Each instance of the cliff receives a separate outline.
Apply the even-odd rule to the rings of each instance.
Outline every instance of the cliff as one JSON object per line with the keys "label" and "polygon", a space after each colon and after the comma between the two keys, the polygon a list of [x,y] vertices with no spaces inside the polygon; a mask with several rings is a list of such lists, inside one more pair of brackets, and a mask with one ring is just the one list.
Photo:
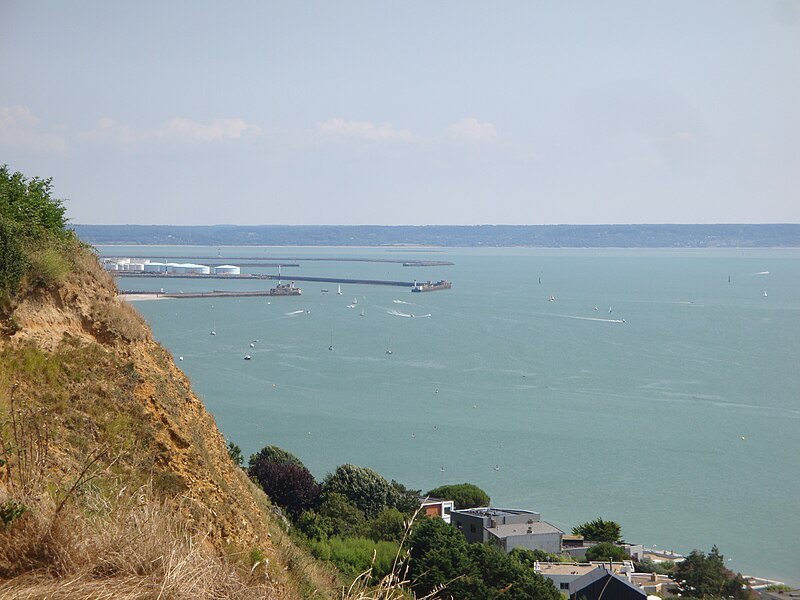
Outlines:
{"label": "cliff", "polygon": [[118,299],[114,281],[101,269],[91,251],[76,248],[69,271],[46,285],[29,285],[0,310],[0,416],[2,423],[0,498],[0,597],[59,598],[103,597],[124,598],[274,598],[325,597],[330,594],[330,580],[321,568],[309,564],[289,541],[270,512],[268,500],[229,457],[225,440],[169,354],[153,340],[148,326],[130,305]]}

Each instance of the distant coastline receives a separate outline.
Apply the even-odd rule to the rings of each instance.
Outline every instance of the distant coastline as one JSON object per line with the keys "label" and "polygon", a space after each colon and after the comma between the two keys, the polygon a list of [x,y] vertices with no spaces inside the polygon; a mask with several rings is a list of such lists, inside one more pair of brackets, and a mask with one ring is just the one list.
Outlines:
{"label": "distant coastline", "polygon": [[551,248],[794,248],[800,247],[800,224],[699,224],[685,225],[663,224],[619,225],[484,225],[462,226],[438,225],[414,226],[345,226],[267,225],[249,226],[227,225],[193,226],[165,225],[101,225],[77,224],[72,226],[83,241],[96,245],[164,245],[335,247],[377,247],[417,249],[422,246],[437,247],[528,247]]}

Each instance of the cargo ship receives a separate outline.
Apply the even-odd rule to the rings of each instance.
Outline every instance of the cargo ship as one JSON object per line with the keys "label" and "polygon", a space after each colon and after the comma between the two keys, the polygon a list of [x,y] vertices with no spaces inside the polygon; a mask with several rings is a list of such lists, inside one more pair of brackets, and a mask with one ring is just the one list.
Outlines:
{"label": "cargo ship", "polygon": [[294,282],[286,284],[279,283],[275,288],[270,289],[267,295],[274,296],[292,296],[301,295],[302,293],[301,289],[295,286]]}
{"label": "cargo ship", "polygon": [[450,281],[441,280],[436,282],[427,281],[419,284],[415,281],[411,289],[412,292],[425,292],[436,291],[440,290],[451,289],[452,285]]}

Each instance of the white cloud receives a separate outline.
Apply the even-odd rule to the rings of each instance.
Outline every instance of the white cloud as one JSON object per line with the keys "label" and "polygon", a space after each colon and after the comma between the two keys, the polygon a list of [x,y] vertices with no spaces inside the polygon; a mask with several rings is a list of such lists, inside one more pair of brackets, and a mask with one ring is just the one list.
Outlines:
{"label": "white cloud", "polygon": [[167,121],[161,128],[153,129],[137,130],[130,126],[116,121],[107,117],[98,120],[97,126],[86,135],[87,139],[105,141],[124,146],[132,146],[139,143],[156,140],[171,142],[190,143],[207,143],[230,139],[239,139],[246,135],[258,133],[262,130],[257,126],[249,124],[240,118],[227,118],[215,119],[206,124],[182,117],[175,117]]}
{"label": "white cloud", "polygon": [[477,119],[469,117],[448,126],[448,135],[453,139],[466,142],[475,143],[491,143],[496,141],[498,136],[496,129],[491,123],[480,123]]}
{"label": "white cloud", "polygon": [[227,139],[238,139],[249,133],[257,133],[261,131],[259,127],[246,123],[242,118],[225,118],[213,120],[209,123],[201,123],[182,117],[176,117],[169,120],[164,127],[158,133],[158,137],[189,142],[210,142]]}
{"label": "white cloud", "polygon": [[27,106],[12,106],[10,107],[0,107],[0,144],[33,150],[59,153],[64,151],[66,147],[65,139],[60,135],[43,130],[40,123],[40,119],[33,114]]}
{"label": "white cloud", "polygon": [[317,130],[325,135],[335,137],[347,137],[375,141],[408,142],[416,141],[417,137],[411,131],[404,129],[397,129],[389,122],[385,122],[379,125],[364,121],[346,121],[341,118],[333,118],[326,122],[317,124]]}

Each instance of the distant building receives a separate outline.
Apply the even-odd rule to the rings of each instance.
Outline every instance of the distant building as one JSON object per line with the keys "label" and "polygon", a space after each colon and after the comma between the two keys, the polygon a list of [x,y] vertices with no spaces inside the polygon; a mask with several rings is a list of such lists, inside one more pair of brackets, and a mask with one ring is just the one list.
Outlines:
{"label": "distant building", "polygon": [[561,552],[561,542],[564,532],[549,523],[542,521],[539,513],[527,510],[484,507],[451,511],[451,523],[464,534],[468,542],[489,542],[508,552],[517,547],[557,554]]}
{"label": "distant building", "polygon": [[420,498],[421,507],[421,512],[426,516],[442,518],[447,524],[451,523],[451,514],[454,509],[454,501],[427,497],[428,498]]}

